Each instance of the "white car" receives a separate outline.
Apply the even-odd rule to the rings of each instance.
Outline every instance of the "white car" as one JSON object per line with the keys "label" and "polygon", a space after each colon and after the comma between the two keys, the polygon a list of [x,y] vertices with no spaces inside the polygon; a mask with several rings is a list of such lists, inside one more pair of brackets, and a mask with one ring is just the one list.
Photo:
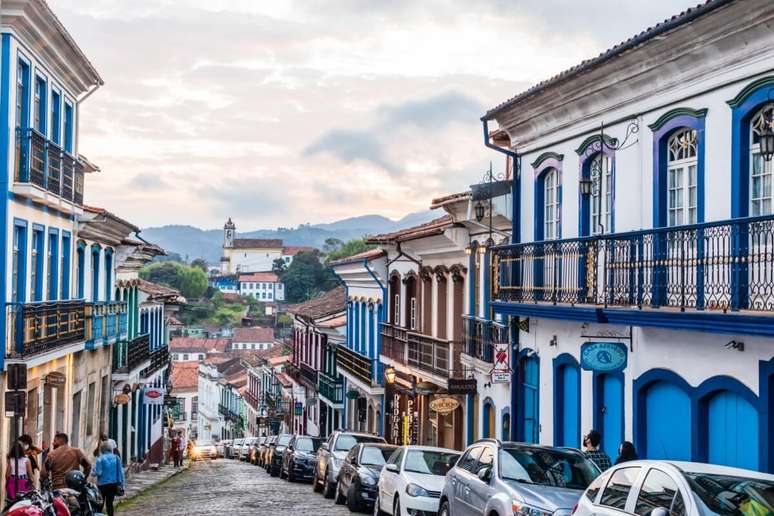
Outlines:
{"label": "white car", "polygon": [[198,442],[193,448],[193,455],[192,459],[201,460],[206,458],[213,459],[217,458],[218,454],[216,447],[213,443],[209,442]]}
{"label": "white car", "polygon": [[699,516],[719,514],[759,515],[774,514],[774,475],[747,470],[709,464],[671,461],[642,460],[622,463],[609,469],[592,482],[581,497],[572,516],[629,516],[633,514],[655,516]]}
{"label": "white car", "polygon": [[460,452],[448,449],[423,446],[404,446],[396,449],[380,473],[377,489],[377,496],[373,514],[380,516],[387,514],[395,516],[407,516],[417,512],[438,513],[440,497],[443,488],[446,474],[459,458]]}
{"label": "white car", "polygon": [[249,456],[250,449],[257,443],[258,439],[257,437],[248,437],[244,439],[242,445],[239,451],[238,459],[244,461],[248,460]]}
{"label": "white car", "polygon": [[241,438],[233,439],[233,446],[232,444],[231,454],[230,458],[235,459],[239,459],[242,447],[245,439]]}

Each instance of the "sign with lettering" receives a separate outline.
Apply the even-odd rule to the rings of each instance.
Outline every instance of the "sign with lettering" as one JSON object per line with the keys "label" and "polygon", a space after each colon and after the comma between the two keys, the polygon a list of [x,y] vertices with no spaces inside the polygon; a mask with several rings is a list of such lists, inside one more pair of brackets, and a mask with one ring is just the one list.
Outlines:
{"label": "sign with lettering", "polygon": [[588,342],[581,345],[581,367],[585,370],[601,372],[616,372],[625,369],[627,362],[627,347],[623,344],[615,342]]}
{"label": "sign with lettering", "polygon": [[447,390],[449,394],[458,395],[477,394],[477,382],[476,378],[462,379],[449,378],[448,381],[448,388]]}
{"label": "sign with lettering", "polygon": [[52,372],[47,374],[44,378],[44,384],[55,387],[60,387],[64,386],[66,382],[66,378],[64,374],[60,372]]}
{"label": "sign with lettering", "polygon": [[460,406],[460,402],[456,398],[448,397],[442,397],[434,399],[430,403],[430,409],[440,414],[447,414],[452,412]]}
{"label": "sign with lettering", "polygon": [[145,387],[143,399],[145,405],[163,405],[165,390],[161,388],[151,387]]}
{"label": "sign with lettering", "polygon": [[123,405],[128,404],[131,399],[131,398],[128,394],[120,393],[114,396],[114,404],[117,405]]}
{"label": "sign with lettering", "polygon": [[400,401],[400,394],[395,393],[393,397],[392,408],[392,416],[391,420],[392,424],[392,443],[398,445],[403,443],[400,442],[401,430]]}
{"label": "sign with lettering", "polygon": [[509,383],[511,378],[512,371],[510,365],[510,343],[498,342],[494,344],[494,364],[490,374],[492,383]]}

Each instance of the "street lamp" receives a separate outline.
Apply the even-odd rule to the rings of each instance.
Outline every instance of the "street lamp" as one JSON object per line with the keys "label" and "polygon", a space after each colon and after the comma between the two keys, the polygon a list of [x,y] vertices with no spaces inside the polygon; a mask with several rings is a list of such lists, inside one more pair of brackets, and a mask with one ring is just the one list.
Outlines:
{"label": "street lamp", "polygon": [[765,118],[764,129],[760,137],[760,153],[765,161],[771,161],[772,157],[774,157],[774,127],[772,127],[773,123],[771,114]]}
{"label": "street lamp", "polygon": [[485,207],[483,203],[480,202],[476,204],[475,209],[475,215],[476,221],[480,223],[483,219],[485,214]]}
{"label": "street lamp", "polygon": [[385,377],[387,381],[388,384],[394,384],[395,382],[396,376],[396,372],[394,368],[392,367],[387,367],[385,370]]}
{"label": "street lamp", "polygon": [[591,195],[592,191],[592,180],[585,178],[579,179],[579,188],[580,194],[586,197]]}

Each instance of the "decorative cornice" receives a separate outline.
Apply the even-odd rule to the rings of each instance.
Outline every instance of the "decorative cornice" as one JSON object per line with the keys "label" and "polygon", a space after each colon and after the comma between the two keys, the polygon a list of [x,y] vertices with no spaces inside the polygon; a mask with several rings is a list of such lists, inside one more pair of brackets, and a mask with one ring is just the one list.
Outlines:
{"label": "decorative cornice", "polygon": [[553,158],[558,161],[563,161],[564,156],[565,155],[550,151],[546,151],[539,155],[531,164],[533,169],[537,169],[545,160]]}
{"label": "decorative cornice", "polygon": [[678,107],[663,114],[654,122],[647,126],[654,132],[662,128],[666,123],[675,118],[681,116],[687,116],[693,118],[704,118],[709,110],[707,108],[696,110],[684,107]]}
{"label": "decorative cornice", "polygon": [[467,270],[463,265],[459,264],[455,264],[450,267],[453,282],[458,283],[464,281],[464,275]]}
{"label": "decorative cornice", "polygon": [[420,276],[422,280],[426,282],[431,281],[432,273],[433,275],[433,270],[431,267],[427,266],[423,266],[420,270]]}
{"label": "decorative cornice", "polygon": [[744,88],[732,99],[727,101],[730,107],[735,108],[742,104],[744,101],[758,89],[768,86],[774,86],[774,76],[769,76],[758,79],[749,84]]}
{"label": "decorative cornice", "polygon": [[[586,138],[575,151],[577,155],[583,155],[588,149],[592,145],[600,142],[600,134],[593,134]],[[604,134],[605,144],[610,147],[614,147],[617,143],[617,139]]]}

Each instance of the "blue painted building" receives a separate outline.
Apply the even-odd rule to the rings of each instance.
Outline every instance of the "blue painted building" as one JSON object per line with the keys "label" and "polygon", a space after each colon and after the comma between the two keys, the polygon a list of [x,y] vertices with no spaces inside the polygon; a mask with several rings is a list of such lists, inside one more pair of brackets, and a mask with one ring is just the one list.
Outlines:
{"label": "blue painted building", "polygon": [[760,140],[772,131],[774,108],[774,35],[758,22],[774,18],[774,6],[760,3],[753,22],[747,15],[750,4],[740,1],[707,1],[495,107],[482,117],[487,145],[516,159],[511,244],[497,248],[491,256],[492,308],[496,313],[511,317],[521,330],[514,332],[513,431],[514,439],[577,447],[583,433],[594,427],[603,433],[603,448],[615,458],[620,441],[631,440],[643,458],[697,460],[774,472],[773,420],[774,408],[774,281],[774,199],[771,156],[763,155]]}

